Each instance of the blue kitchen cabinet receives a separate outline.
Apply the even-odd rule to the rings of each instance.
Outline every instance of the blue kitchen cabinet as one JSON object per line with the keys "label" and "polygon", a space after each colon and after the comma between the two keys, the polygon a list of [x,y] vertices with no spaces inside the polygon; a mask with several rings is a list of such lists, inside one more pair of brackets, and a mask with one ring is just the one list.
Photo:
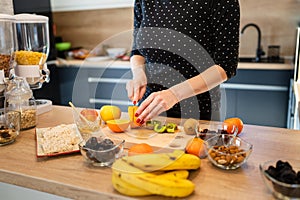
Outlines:
{"label": "blue kitchen cabinet", "polygon": [[127,94],[126,87],[126,83],[131,77],[131,73],[129,68],[120,67],[122,68],[112,67],[108,68],[102,67],[98,68],[94,67],[86,67],[70,66],[66,67],[60,66],[59,69],[59,75],[61,103],[63,105],[68,105],[68,101],[72,101],[75,106],[81,107],[96,108],[100,108],[104,105],[116,105],[120,107],[123,111],[127,111],[127,108],[130,103]]}
{"label": "blue kitchen cabinet", "polygon": [[224,83],[220,88],[223,88],[222,103],[223,109],[225,113],[225,118],[238,116],[247,124],[263,125],[268,126],[283,127],[287,127],[288,106],[289,98],[290,79],[293,77],[293,70],[253,70],[239,69],[236,76]]}

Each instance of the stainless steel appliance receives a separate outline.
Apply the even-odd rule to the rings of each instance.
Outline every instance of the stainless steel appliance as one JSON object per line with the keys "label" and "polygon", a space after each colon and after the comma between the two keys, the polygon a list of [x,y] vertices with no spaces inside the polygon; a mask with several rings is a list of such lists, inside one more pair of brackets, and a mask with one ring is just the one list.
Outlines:
{"label": "stainless steel appliance", "polygon": [[300,49],[300,27],[297,28],[296,41],[295,55],[294,64],[294,77],[292,81],[291,79],[289,98],[289,106],[287,120],[287,127],[291,129],[300,129],[300,117],[299,112],[300,104],[299,106],[300,98]]}

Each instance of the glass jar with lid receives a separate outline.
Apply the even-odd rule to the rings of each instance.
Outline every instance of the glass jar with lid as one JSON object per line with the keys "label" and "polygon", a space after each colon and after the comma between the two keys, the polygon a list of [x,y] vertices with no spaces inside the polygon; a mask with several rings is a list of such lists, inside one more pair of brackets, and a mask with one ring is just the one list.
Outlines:
{"label": "glass jar with lid", "polygon": [[37,89],[42,87],[43,82],[49,82],[49,71],[47,67],[46,61],[48,57],[49,51],[49,32],[48,17],[40,15],[32,14],[18,14],[14,16],[15,22],[16,35],[18,46],[18,51],[15,52],[16,64],[14,70],[16,76],[23,77],[25,78],[31,89]]}
{"label": "glass jar with lid", "polygon": [[13,111],[17,111],[21,113],[20,130],[23,130],[35,127],[37,123],[37,108],[36,103],[29,85],[26,81],[24,77],[14,77],[13,79],[9,80],[7,85],[7,89],[5,93],[5,108],[6,112]]}

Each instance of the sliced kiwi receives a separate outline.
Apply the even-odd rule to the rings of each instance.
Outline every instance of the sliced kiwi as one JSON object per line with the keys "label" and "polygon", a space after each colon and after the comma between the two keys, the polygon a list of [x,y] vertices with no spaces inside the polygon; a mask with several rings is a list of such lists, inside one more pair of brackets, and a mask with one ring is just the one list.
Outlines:
{"label": "sliced kiwi", "polygon": [[177,125],[174,123],[167,123],[166,127],[168,128],[166,129],[168,133],[174,133],[177,128]]}
{"label": "sliced kiwi", "polygon": [[146,121],[146,128],[151,129],[153,130],[156,124],[161,125],[161,122],[157,120],[148,120],[150,121]]}
{"label": "sliced kiwi", "polygon": [[156,124],[154,126],[154,131],[158,133],[163,133],[167,130],[167,126],[166,125]]}

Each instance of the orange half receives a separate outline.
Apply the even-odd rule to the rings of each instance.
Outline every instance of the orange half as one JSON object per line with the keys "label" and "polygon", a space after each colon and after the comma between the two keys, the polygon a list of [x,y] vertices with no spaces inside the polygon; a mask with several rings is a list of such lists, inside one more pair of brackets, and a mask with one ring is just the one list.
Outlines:
{"label": "orange half", "polygon": [[110,120],[106,121],[106,123],[110,130],[116,133],[120,133],[125,131],[129,126],[130,124],[130,120],[124,119],[118,119],[114,120]]}

